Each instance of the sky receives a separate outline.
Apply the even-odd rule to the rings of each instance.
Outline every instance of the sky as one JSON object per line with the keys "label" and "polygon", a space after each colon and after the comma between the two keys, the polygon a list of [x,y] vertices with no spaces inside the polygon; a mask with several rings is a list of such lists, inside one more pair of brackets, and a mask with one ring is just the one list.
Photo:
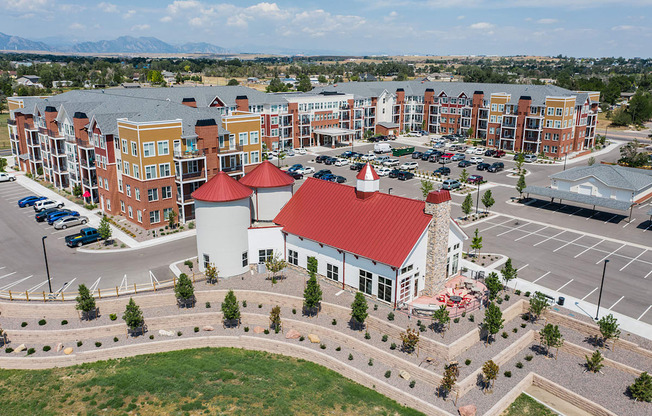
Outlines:
{"label": "sky", "polygon": [[0,0],[1,32],[50,43],[106,40],[124,36],[152,36],[172,44],[191,42],[207,42],[238,52],[276,52],[286,50],[296,53],[473,55],[529,55],[591,57],[617,56],[630,57],[652,57],[652,0],[301,0],[268,2],[236,0],[226,2],[206,0],[115,0],[109,1],[65,0]]}

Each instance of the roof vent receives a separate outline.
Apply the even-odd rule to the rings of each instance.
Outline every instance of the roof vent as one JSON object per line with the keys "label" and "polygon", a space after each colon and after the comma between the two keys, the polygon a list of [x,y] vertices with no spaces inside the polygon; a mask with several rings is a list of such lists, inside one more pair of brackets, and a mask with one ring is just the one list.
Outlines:
{"label": "roof vent", "polygon": [[184,98],[183,97],[182,102],[186,103],[184,102],[194,102],[196,101],[195,98],[189,97],[191,98]]}
{"label": "roof vent", "polygon": [[530,101],[532,100],[531,96],[520,96],[519,100],[530,100]]}

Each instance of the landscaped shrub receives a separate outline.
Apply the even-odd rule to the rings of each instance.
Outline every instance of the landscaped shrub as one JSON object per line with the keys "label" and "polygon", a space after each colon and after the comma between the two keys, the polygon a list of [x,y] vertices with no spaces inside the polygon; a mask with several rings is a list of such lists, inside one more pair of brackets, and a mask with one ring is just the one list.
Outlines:
{"label": "landscaped shrub", "polygon": [[530,317],[528,313],[523,313],[521,316],[522,320],[527,321],[531,320],[530,319]]}
{"label": "landscaped shrub", "polygon": [[507,332],[503,331],[503,334],[502,332],[501,336],[506,339],[509,336]]}
{"label": "landscaped shrub", "polygon": [[388,335],[383,335],[381,339],[382,339],[382,342],[387,342],[388,338]]}
{"label": "landscaped shrub", "polygon": [[76,345],[78,346],[76,347],[80,347],[84,344],[83,343],[82,341],[77,341]]}
{"label": "landscaped shrub", "polygon": [[373,358],[370,358],[368,362],[368,366],[373,366]]}
{"label": "landscaped shrub", "polygon": [[470,359],[466,359],[465,361],[465,365],[467,365],[467,366],[471,364],[472,360]]}
{"label": "landscaped shrub", "polygon": [[395,350],[397,346],[396,345],[395,343],[391,343],[390,348],[391,350]]}
{"label": "landscaped shrub", "polygon": [[262,308],[262,304],[258,304],[258,308]]}
{"label": "landscaped shrub", "polygon": [[417,381],[413,380],[409,383],[409,387],[411,388],[415,388],[414,387],[416,383],[416,382]]}
{"label": "landscaped shrub", "polygon": [[195,333],[199,332],[199,327],[194,327],[194,331]]}
{"label": "landscaped shrub", "polygon": [[526,291],[524,295],[525,297],[529,297],[531,293],[530,291]]}
{"label": "landscaped shrub", "polygon": [[68,321],[66,320],[62,320],[61,323],[62,327],[63,325],[67,325],[68,323]]}
{"label": "landscaped shrub", "polygon": [[459,317],[455,318],[454,318],[453,322],[455,323],[459,323],[460,319]]}
{"label": "landscaped shrub", "polygon": [[518,329],[517,328],[513,328],[512,331],[513,333],[517,333],[518,331]]}
{"label": "landscaped shrub", "polygon": [[521,326],[521,328],[526,328],[527,324],[526,323],[522,323]]}
{"label": "landscaped shrub", "polygon": [[268,335],[269,334],[269,330],[267,329],[265,329],[264,332],[265,335]]}
{"label": "landscaped shrub", "polygon": [[292,311],[293,314],[297,314],[295,313],[297,312],[295,308],[293,308]]}
{"label": "landscaped shrub", "polygon": [[304,341],[305,339],[305,337],[304,336],[300,336],[299,341]]}
{"label": "landscaped shrub", "polygon": [[497,297],[499,298],[496,298],[496,303],[500,305],[501,303],[502,305],[503,299],[501,297]]}
{"label": "landscaped shrub", "polygon": [[46,346],[43,346],[43,351],[47,352],[48,351],[52,348],[48,345],[44,345]]}
{"label": "landscaped shrub", "polygon": [[27,351],[27,355],[31,355],[35,353],[35,349],[33,348],[29,348]]}
{"label": "landscaped shrub", "polygon": [[100,346],[101,348],[102,343],[98,341],[99,342],[95,342],[95,346],[99,348]]}
{"label": "landscaped shrub", "polygon": [[150,335],[149,338],[151,340],[155,339],[154,338],[154,335]]}
{"label": "landscaped shrub", "polygon": [[182,332],[183,331],[178,331],[177,333],[177,337],[178,335],[179,337],[183,335]]}
{"label": "landscaped shrub", "polygon": [[332,321],[332,325],[337,325],[337,320],[334,318]]}
{"label": "landscaped shrub", "polygon": [[21,327],[25,327],[29,324],[26,322],[22,322],[21,325]]}
{"label": "landscaped shrub", "polygon": [[527,355],[523,358],[527,361],[531,361],[533,358],[533,356],[531,355]]}
{"label": "landscaped shrub", "polygon": [[393,312],[389,312],[387,318],[389,321],[393,321],[395,317],[394,313]]}
{"label": "landscaped shrub", "polygon": [[353,360],[353,355],[350,353],[348,357],[348,360]]}
{"label": "landscaped shrub", "polygon": [[109,315],[110,320],[113,321],[117,320],[117,314],[113,313]]}
{"label": "landscaped shrub", "polygon": [[13,352],[13,348],[9,347],[8,346],[5,350],[5,353],[11,353]]}
{"label": "landscaped shrub", "polygon": [[245,309],[247,306],[247,301],[245,300],[242,301],[242,305]]}
{"label": "landscaped shrub", "polygon": [[374,311],[377,311],[378,309],[378,305],[376,304],[374,304]]}
{"label": "landscaped shrub", "polygon": [[336,351],[339,351],[337,352],[341,351],[341,347],[339,345],[336,349]]}
{"label": "landscaped shrub", "polygon": [[391,371],[389,370],[387,370],[384,375],[386,379],[387,378],[390,378],[391,376]]}
{"label": "landscaped shrub", "polygon": [[466,317],[466,311],[462,312],[461,316],[464,317]]}
{"label": "landscaped shrub", "polygon": [[521,290],[515,290],[515,295],[521,295]]}
{"label": "landscaped shrub", "polygon": [[472,314],[470,314],[468,318],[468,319],[470,322],[474,322],[474,315]]}
{"label": "landscaped shrub", "polygon": [[427,328],[424,324],[421,324],[419,327],[420,332],[426,332]]}
{"label": "landscaped shrub", "polygon": [[524,366],[522,362],[520,362],[520,361],[516,363],[515,366],[520,369],[524,367],[522,366]]}
{"label": "landscaped shrub", "polygon": [[508,295],[507,293],[504,297],[504,299],[505,301],[509,301],[510,297],[509,293]]}
{"label": "landscaped shrub", "polygon": [[245,332],[249,332],[249,327],[245,326],[244,329]]}
{"label": "landscaped shrub", "polygon": [[205,304],[205,308],[211,308],[211,306],[210,302],[207,301]]}
{"label": "landscaped shrub", "polygon": [[320,345],[321,350],[322,349],[326,349],[326,345],[322,343]]}
{"label": "landscaped shrub", "polygon": [[511,375],[511,371],[505,371],[504,374],[505,377],[510,378],[512,374]]}
{"label": "landscaped shrub", "polygon": [[119,340],[119,338],[118,337],[114,337],[113,340],[114,342],[118,342]]}
{"label": "landscaped shrub", "polygon": [[365,332],[364,338],[368,340],[369,339],[371,338],[370,334],[367,332]]}

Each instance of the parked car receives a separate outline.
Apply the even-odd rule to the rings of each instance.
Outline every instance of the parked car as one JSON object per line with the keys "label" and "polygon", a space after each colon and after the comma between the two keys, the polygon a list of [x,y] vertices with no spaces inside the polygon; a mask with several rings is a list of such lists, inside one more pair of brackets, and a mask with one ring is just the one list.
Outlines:
{"label": "parked car", "polygon": [[88,222],[88,218],[84,216],[65,216],[58,219],[54,224],[54,228],[58,230],[80,225],[86,224]]}
{"label": "parked car", "polygon": [[380,176],[386,176],[390,173],[391,169],[387,167],[381,167],[375,171]]}
{"label": "parked car", "polygon": [[350,170],[355,170],[360,171],[365,165],[365,163],[357,162],[350,165]]}
{"label": "parked car", "polygon": [[447,167],[441,167],[433,171],[433,173],[436,175],[450,175],[451,171],[451,169]]}
{"label": "parked car", "polygon": [[48,215],[53,212],[59,211],[60,209],[56,207],[53,207],[36,213],[35,215],[35,219],[37,222],[41,222],[45,221]]}
{"label": "parked car", "polygon": [[329,174],[325,174],[319,177],[319,179],[327,181],[332,181],[334,182],[337,176],[331,173],[327,173]]}
{"label": "parked car", "polygon": [[337,159],[338,158],[332,157],[328,157],[322,161],[325,163],[323,164],[328,165],[332,165],[336,163]]}
{"label": "parked car", "polygon": [[375,159],[375,155],[373,154],[372,154],[361,155],[360,159],[364,161],[371,161]]}
{"label": "parked car", "polygon": [[446,190],[450,190],[457,189],[461,187],[461,183],[457,180],[453,179],[448,179],[444,181],[443,180],[442,189]]}
{"label": "parked car", "polygon": [[343,176],[338,175],[334,175],[333,174],[334,178],[331,178],[332,183],[333,182],[340,183],[344,183],[348,180]]}
{"label": "parked car", "polygon": [[304,175],[298,171],[289,171],[286,173],[292,177],[292,178],[296,180],[303,179],[303,177]]}
{"label": "parked car", "polygon": [[314,171],[316,170],[312,167],[310,166],[306,166],[296,170],[295,172],[304,175],[308,174],[316,172]]}
{"label": "parked car", "polygon": [[476,148],[474,147],[471,147],[467,148],[465,153],[470,154],[475,154],[476,150]]}
{"label": "parked car", "polygon": [[95,242],[101,239],[98,230],[94,228],[89,227],[81,229],[79,233],[67,236],[65,238],[66,245],[70,247],[80,247],[83,245]]}
{"label": "parked car", "polygon": [[412,153],[412,158],[415,159],[420,159],[422,157],[423,153],[424,152],[416,151]]}
{"label": "parked car", "polygon": [[449,163],[452,161],[452,157],[455,155],[451,153],[445,153],[440,156],[439,161],[441,163]]}
{"label": "parked car", "polygon": [[458,167],[466,168],[467,167],[472,165],[472,163],[470,161],[466,160],[462,160],[458,163]]}
{"label": "parked car", "polygon": [[490,172],[495,173],[504,170],[504,163],[500,162],[493,162],[487,169],[487,171]]}
{"label": "parked car", "polygon": [[374,146],[374,152],[379,154],[384,153],[390,153],[392,150],[390,143],[382,142],[380,143],[376,143]]}
{"label": "parked car", "polygon": [[393,169],[389,172],[388,177],[391,178],[397,178],[399,173],[402,172],[398,169]]}
{"label": "parked car", "polygon": [[502,157],[506,155],[506,152],[502,150],[497,150],[495,154],[494,153],[494,157],[498,158]]}
{"label": "parked car", "polygon": [[479,155],[484,155],[485,151],[485,149],[477,147],[474,153],[474,154]]}
{"label": "parked car", "polygon": [[489,163],[481,162],[482,163],[478,163],[476,167],[477,170],[482,171],[487,170],[490,166],[490,164]]}
{"label": "parked car", "polygon": [[315,157],[315,162],[318,163],[323,163],[326,159],[330,157],[331,156],[323,155],[319,155]]}
{"label": "parked car", "polygon": [[470,175],[467,180],[467,183],[471,184],[475,184],[480,183],[484,180],[482,175]]}
{"label": "parked car", "polygon": [[8,173],[0,172],[0,182],[12,182],[16,180],[15,176],[12,174]]}
{"label": "parked car", "polygon": [[482,163],[484,161],[482,157],[478,156],[474,156],[469,159],[472,164]]}
{"label": "parked car", "polygon": [[399,166],[400,162],[400,160],[398,159],[389,159],[384,162],[383,161],[383,165],[388,167]]}
{"label": "parked car", "polygon": [[401,170],[408,170],[406,171],[414,170],[418,169],[418,163],[416,162],[404,162],[400,167]]}
{"label": "parked car", "polygon": [[524,156],[524,161],[527,162],[531,163],[536,161],[537,160],[537,156],[533,154],[528,154]]}
{"label": "parked car", "polygon": [[303,166],[302,164],[293,164],[288,170],[288,172],[293,172],[298,170],[304,167]]}
{"label": "parked car", "polygon": [[386,155],[380,155],[375,158],[375,161],[382,164],[383,163],[386,161],[391,159],[390,156]]}
{"label": "parked car", "polygon": [[414,173],[407,171],[402,171],[397,175],[397,179],[400,180],[408,180],[413,178],[414,177]]}
{"label": "parked car", "polygon": [[340,158],[338,158],[335,162],[335,166],[344,166],[349,164],[349,163],[348,159]]}
{"label": "parked car", "polygon": [[307,152],[305,148],[301,147],[302,148],[298,148],[294,149],[296,153],[301,155],[305,155]]}
{"label": "parked car", "polygon": [[346,151],[341,154],[340,155],[341,158],[350,158],[355,153],[352,151]]}
{"label": "parked car", "polygon": [[453,161],[458,161],[465,160],[465,154],[461,153],[456,153],[458,154],[454,154],[451,159]]}
{"label": "parked car", "polygon": [[412,131],[414,132],[408,132],[406,135],[406,137],[420,137],[421,135],[421,133],[420,132],[416,132]]}
{"label": "parked car", "polygon": [[41,196],[29,196],[23,198],[18,201],[18,206],[22,208],[28,206],[33,206],[36,202],[41,201],[47,199],[47,197]]}
{"label": "parked car", "polygon": [[57,207],[58,208],[62,208],[64,205],[64,203],[59,201],[47,199],[36,202],[33,207],[36,212],[39,212],[49,208]]}
{"label": "parked car", "polygon": [[433,153],[436,150],[432,149],[429,149],[424,152],[423,152],[421,156],[421,160],[428,161],[430,157]]}
{"label": "parked car", "polygon": [[491,157],[495,155],[496,154],[496,150],[492,149],[488,149],[484,152],[484,156],[488,156]]}
{"label": "parked car", "polygon": [[76,217],[80,215],[79,212],[66,209],[58,211],[56,211],[49,214],[48,213],[47,219],[48,225],[52,225],[59,219],[68,216],[74,216]]}
{"label": "parked car", "polygon": [[286,151],[286,156],[291,157],[295,156],[296,154],[293,149],[290,149]]}
{"label": "parked car", "polygon": [[318,179],[325,175],[329,174],[333,174],[332,173],[330,170],[326,169],[323,169],[313,174],[313,177],[318,178]]}

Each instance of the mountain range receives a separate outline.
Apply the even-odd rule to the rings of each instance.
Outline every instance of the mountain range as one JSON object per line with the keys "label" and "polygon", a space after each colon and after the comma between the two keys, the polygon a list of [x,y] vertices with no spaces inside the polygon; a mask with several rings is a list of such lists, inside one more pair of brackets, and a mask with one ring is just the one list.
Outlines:
{"label": "mountain range", "polygon": [[173,45],[165,42],[153,37],[139,37],[123,36],[113,40],[104,40],[93,42],[82,42],[69,45],[52,46],[43,42],[35,41],[20,37],[8,35],[0,32],[0,50],[25,51],[61,52],[78,53],[191,53],[222,54],[230,52],[226,49],[206,42],[187,43],[179,45]]}

